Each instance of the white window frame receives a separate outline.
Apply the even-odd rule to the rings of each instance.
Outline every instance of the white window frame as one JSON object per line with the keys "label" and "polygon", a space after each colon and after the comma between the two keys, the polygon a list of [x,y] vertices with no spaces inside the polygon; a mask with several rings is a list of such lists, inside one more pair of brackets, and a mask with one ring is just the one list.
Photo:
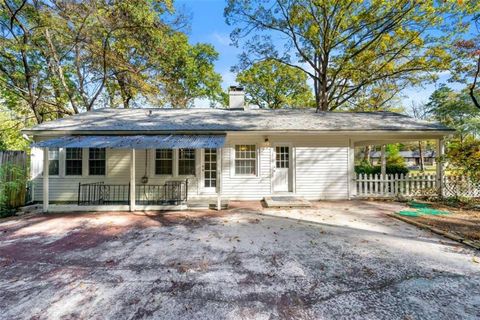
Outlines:
{"label": "white window frame", "polygon": [[172,164],[172,173],[170,174],[157,174],[156,171],[156,162],[157,160],[156,155],[156,151],[159,150],[163,149],[167,149],[169,148],[159,148],[157,149],[151,149],[152,157],[151,155],[152,171],[152,176],[161,177],[170,177],[175,176],[176,164],[175,166],[176,160],[176,149],[169,149],[170,150],[172,151],[172,160],[171,158]]}
{"label": "white window frame", "polygon": [[[235,143],[231,148],[231,155],[230,159],[231,165],[231,176],[234,177],[242,178],[255,177],[259,177],[260,175],[260,150],[257,144],[255,143]],[[255,147],[255,173],[253,174],[237,174],[236,171],[236,146],[240,146],[241,145],[251,145]]]}
{"label": "white window frame", "polygon": [[[66,156],[66,153],[68,148],[64,148],[64,154],[63,163],[64,169],[63,171],[64,177],[80,177],[84,176],[85,172],[89,173],[88,172],[88,168],[87,166],[87,171],[85,171],[85,167],[86,165],[88,166],[88,148],[70,148],[73,149],[81,149],[82,151],[82,157],[81,162],[82,160],[82,165],[81,174],[75,175],[67,175],[66,172],[67,167],[66,162],[68,160]],[[85,158],[87,158],[87,164],[85,163]]]}
{"label": "white window frame", "polygon": [[184,149],[188,149],[193,150],[194,154],[194,164],[195,172],[192,176],[192,174],[181,174],[179,173],[180,161],[180,149],[175,149],[176,153],[176,165],[177,163],[176,170],[176,176],[179,177],[196,177],[198,174],[198,165],[199,165],[198,149],[190,148],[181,148]]}
{"label": "white window frame", "polygon": [[[107,159],[108,149],[106,148],[87,148],[83,151],[84,153],[86,149],[87,154],[86,156],[87,158],[86,167],[86,175],[90,177],[106,177],[107,175],[108,169],[107,165],[108,161]],[[105,160],[104,158],[105,164],[105,173],[102,175],[91,175],[90,172],[90,149],[105,149]]]}

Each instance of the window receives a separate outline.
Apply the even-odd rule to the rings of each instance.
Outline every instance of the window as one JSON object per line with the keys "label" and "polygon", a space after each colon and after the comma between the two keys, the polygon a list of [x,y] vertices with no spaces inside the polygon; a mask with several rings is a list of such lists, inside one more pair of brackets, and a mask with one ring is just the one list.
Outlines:
{"label": "window", "polygon": [[289,168],[289,147],[283,146],[277,146],[276,149],[276,168]]}
{"label": "window", "polygon": [[59,175],[59,149],[57,148],[52,148],[48,150],[49,166],[49,170],[48,174],[54,176]]}
{"label": "window", "polygon": [[195,175],[195,149],[179,149],[178,166],[178,174],[181,175]]}
{"label": "window", "polygon": [[157,149],[156,151],[155,162],[155,174],[158,175],[172,175],[173,171],[173,150],[169,149]]}
{"label": "window", "polygon": [[106,167],[106,155],[105,148],[90,148],[89,151],[89,175],[105,175]]}
{"label": "window", "polygon": [[235,175],[256,175],[256,145],[235,145]]}
{"label": "window", "polygon": [[65,175],[82,175],[82,149],[80,148],[66,148],[66,156],[65,161],[66,163],[65,168]]}

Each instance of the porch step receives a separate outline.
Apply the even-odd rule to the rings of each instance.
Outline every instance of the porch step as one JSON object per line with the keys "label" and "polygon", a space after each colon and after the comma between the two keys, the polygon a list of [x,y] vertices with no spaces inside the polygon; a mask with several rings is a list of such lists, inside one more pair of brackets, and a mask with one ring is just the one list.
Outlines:
{"label": "porch step", "polygon": [[280,208],[284,207],[297,208],[311,207],[312,205],[311,203],[302,197],[290,196],[270,196],[268,197],[264,197],[264,201],[267,207],[272,208]]}
{"label": "porch step", "polygon": [[42,211],[42,205],[40,204],[30,204],[32,205],[27,205],[19,208],[17,215],[20,215],[32,213],[38,213]]}
{"label": "porch step", "polygon": [[[217,199],[215,198],[196,198],[192,199],[188,199],[187,204],[188,208],[191,209],[217,209]],[[221,203],[221,209],[226,210],[224,209],[228,209],[229,204],[229,200],[222,200]]]}

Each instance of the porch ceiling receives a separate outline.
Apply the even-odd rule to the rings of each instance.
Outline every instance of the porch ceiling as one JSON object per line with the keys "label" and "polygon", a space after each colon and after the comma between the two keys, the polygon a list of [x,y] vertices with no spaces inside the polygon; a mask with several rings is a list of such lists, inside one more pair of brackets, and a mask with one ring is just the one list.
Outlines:
{"label": "porch ceiling", "polygon": [[128,135],[100,136],[64,136],[38,142],[32,144],[32,147],[45,148],[101,148],[124,149],[137,149],[160,148],[176,149],[183,148],[191,148],[195,149],[202,148],[220,148],[224,146],[225,142],[225,135]]}

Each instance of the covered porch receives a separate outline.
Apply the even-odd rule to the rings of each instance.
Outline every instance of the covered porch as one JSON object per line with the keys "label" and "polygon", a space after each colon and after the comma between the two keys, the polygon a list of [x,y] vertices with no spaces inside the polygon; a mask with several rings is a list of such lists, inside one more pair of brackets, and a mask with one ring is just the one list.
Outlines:
{"label": "covered porch", "polygon": [[[214,197],[219,209],[222,203],[220,182],[221,160],[222,148],[225,142],[225,135],[168,135],[64,136],[37,142],[32,146],[41,149],[43,157],[42,207],[44,212],[79,211],[110,211],[185,210],[190,200],[198,204],[196,193],[192,198],[190,188],[198,188],[202,184],[202,191],[207,189],[208,202]],[[77,183],[74,202],[71,196],[69,202],[51,201],[50,191],[50,181],[59,177],[49,175],[51,150],[63,150],[63,156],[56,156],[65,162],[65,150],[77,149],[84,150],[84,159],[90,149],[105,149],[105,159],[108,154],[117,160],[109,158],[110,168],[105,169],[104,176],[84,177],[78,183],[72,178],[72,183]],[[160,171],[157,176],[156,171],[157,161],[161,165],[170,160],[169,170],[173,170],[169,176]],[[113,170],[122,170],[123,175],[126,168],[128,172],[128,179],[120,179],[107,175]],[[169,160],[163,161],[166,156],[157,150],[169,150]],[[115,169],[119,162],[123,162],[123,169]],[[151,177],[148,167],[155,171]],[[63,178],[68,178],[63,167]],[[179,167],[183,164],[188,168]],[[115,158],[115,154],[121,154]]]}
{"label": "covered porch", "polygon": [[[393,132],[379,135],[363,135],[350,139],[350,190],[351,198],[386,197],[408,197],[425,195],[442,197],[445,196],[445,185],[447,181],[445,174],[444,158],[445,152],[445,134],[434,132],[405,133],[401,132]],[[387,161],[386,144],[426,141],[428,140],[434,140],[436,145],[436,150],[435,173],[397,174],[387,174]],[[355,148],[364,147],[367,146],[380,146],[381,150],[381,155],[379,163],[381,168],[379,174],[357,174],[355,171],[355,165],[358,161],[355,157],[356,152]]]}

